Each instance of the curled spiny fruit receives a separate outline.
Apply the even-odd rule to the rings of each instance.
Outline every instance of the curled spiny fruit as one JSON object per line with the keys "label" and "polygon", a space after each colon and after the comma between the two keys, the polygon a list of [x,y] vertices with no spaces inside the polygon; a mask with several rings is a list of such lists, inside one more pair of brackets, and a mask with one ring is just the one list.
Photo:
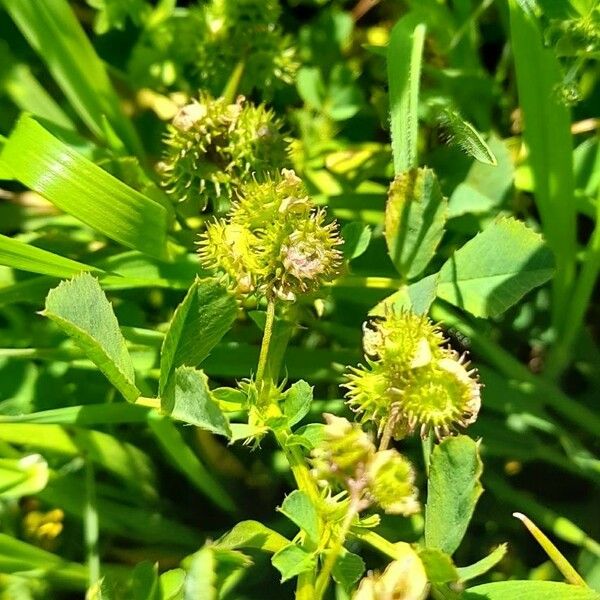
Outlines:
{"label": "curled spiny fruit", "polygon": [[214,99],[202,95],[199,100],[181,108],[168,128],[163,159],[159,166],[162,186],[175,201],[188,203],[196,210],[204,209],[209,202],[229,203],[238,187],[253,177],[259,180],[266,177],[267,173],[287,162],[287,142],[280,132],[281,123],[270,110],[261,105],[255,107],[240,96],[235,104],[229,104],[222,98]]}
{"label": "curled spiny fruit", "polygon": [[445,340],[439,328],[426,318],[405,311],[400,313],[390,312],[382,319],[370,322],[365,329],[364,344],[367,357],[366,366],[361,365],[348,371],[346,384],[348,404],[365,421],[372,421],[381,433],[387,426],[397,440],[417,429],[423,438],[431,431],[440,439],[475,422],[480,408],[480,385],[475,369],[470,369],[466,357],[443,345]]}
{"label": "curled spiny fruit", "polygon": [[314,206],[301,181],[292,170],[283,169],[279,176],[261,181],[252,180],[242,186],[227,218],[209,224],[199,243],[199,254],[204,267],[223,273],[232,287],[260,293],[268,297],[293,301],[297,294],[315,291],[325,282],[335,278],[341,266],[342,254],[336,247],[341,244],[336,223],[327,223],[325,210]]}

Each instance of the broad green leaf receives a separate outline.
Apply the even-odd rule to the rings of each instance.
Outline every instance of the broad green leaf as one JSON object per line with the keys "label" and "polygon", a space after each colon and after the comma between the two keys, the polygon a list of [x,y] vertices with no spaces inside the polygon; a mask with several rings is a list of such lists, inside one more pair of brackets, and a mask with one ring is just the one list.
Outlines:
{"label": "broad green leaf", "polygon": [[61,589],[86,590],[88,582],[88,569],[83,565],[66,561],[59,556],[0,532],[0,572],[4,574],[17,573],[25,573],[33,570],[38,577],[42,578]]}
{"label": "broad green leaf", "polygon": [[394,170],[396,174],[417,166],[418,101],[421,65],[426,28],[425,24],[418,22],[413,15],[409,14],[398,21],[392,30],[387,51],[387,67],[389,87],[392,148],[394,161]]}
{"label": "broad green leaf", "polygon": [[501,544],[496,548],[487,556],[480,560],[466,567],[460,567],[457,569],[461,581],[468,581],[486,573],[502,560],[506,554],[507,550],[507,544]]}
{"label": "broad green leaf", "polygon": [[514,580],[485,584],[468,589],[464,595],[465,600],[600,600],[600,594],[592,589],[557,582],[543,581],[522,581]]}
{"label": "broad green leaf", "polygon": [[432,453],[429,473],[427,502],[425,514],[425,541],[427,548],[438,549],[451,556],[459,546],[465,533],[479,497],[483,490],[479,480],[482,472],[482,466],[477,445],[470,437],[462,436],[447,438],[434,448]]}
{"label": "broad green leaf", "polygon": [[215,280],[195,280],[183,301],[176,310],[163,343],[161,354],[160,391],[163,392],[172,373],[176,368],[183,365],[195,367],[205,359],[213,348],[231,327],[236,317],[237,307],[234,297]]}
{"label": "broad green leaf", "polygon": [[71,8],[66,0],[45,0],[41,3],[33,3],[28,0],[3,0],[4,7],[20,29],[24,36],[46,64],[55,80],[65,94],[74,109],[94,134],[101,139],[106,139],[106,122],[114,130],[132,153],[142,154],[141,144],[130,122],[122,111],[119,99],[112,86],[104,64],[98,56]]}
{"label": "broad green leaf", "polygon": [[422,272],[433,257],[436,249],[443,236],[447,210],[447,201],[442,194],[435,173],[429,168],[415,168],[397,175],[389,190],[385,214],[385,236],[389,255],[398,272],[405,278],[414,278]]}
{"label": "broad green leaf", "polygon": [[46,486],[49,476],[49,471],[47,462],[40,454],[31,454],[18,459],[6,458],[0,458],[0,498],[13,498],[17,499],[23,496],[35,494],[40,491]]}
{"label": "broad green leaf", "polygon": [[146,561],[136,565],[131,575],[129,586],[129,591],[131,600],[162,600],[160,593],[157,565]]}
{"label": "broad green leaf", "polygon": [[497,166],[497,160],[492,150],[484,140],[479,132],[474,128],[472,124],[464,120],[458,111],[449,109],[445,109],[442,113],[441,118],[442,125],[447,129],[448,133],[449,141],[459,147],[467,154],[481,163],[493,166]]}
{"label": "broad green leaf", "polygon": [[311,500],[306,493],[300,490],[295,490],[285,498],[283,504],[278,510],[287,517],[306,533],[310,540],[316,545],[319,541],[319,516]]}
{"label": "broad green leaf", "polygon": [[75,342],[123,395],[128,401],[133,402],[141,394],[135,385],[135,376],[132,362],[112,308],[97,280],[85,272],[69,281],[63,282],[48,294],[43,314],[56,322],[59,327],[72,338]]}
{"label": "broad green leaf", "polygon": [[434,584],[444,584],[459,581],[459,574],[450,556],[439,550],[434,548],[426,548],[419,552],[419,556],[427,574],[428,580]]}
{"label": "broad green leaf", "polygon": [[304,572],[314,569],[316,565],[316,561],[314,556],[297,545],[292,543],[275,553],[272,558],[272,564],[281,574],[281,582],[286,581]]}
{"label": "broad green leaf", "polygon": [[174,466],[192,482],[194,486],[214,502],[218,507],[228,512],[232,512],[236,510],[235,504],[231,497],[221,484],[207,469],[197,456],[184,441],[180,433],[170,419],[161,415],[156,411],[149,411],[148,416],[148,422],[151,430],[165,453],[171,460]]}
{"label": "broad green leaf", "polygon": [[101,270],[58,255],[43,249],[35,247],[18,240],[0,234],[0,264],[13,268],[60,278],[69,278],[84,271],[101,272]]}
{"label": "broad green leaf", "polygon": [[17,180],[39,193],[63,211],[70,214],[104,235],[126,246],[159,258],[165,258],[168,220],[167,210],[157,202],[131,188],[76,152],[69,146],[56,138],[30,116],[24,115],[19,120],[15,128],[7,140],[0,156],[2,161]]}
{"label": "broad green leaf", "polygon": [[498,207],[513,183],[514,177],[514,165],[506,142],[492,135],[489,139],[489,145],[496,156],[498,162],[497,166],[486,165],[474,160],[465,179],[454,190],[449,200],[448,211],[448,217],[452,218],[467,214],[486,214]]}
{"label": "broad green leaf", "polygon": [[221,537],[216,543],[217,546],[226,549],[249,548],[253,548],[265,551],[271,553],[276,553],[291,543],[287,538],[257,521],[250,520],[237,523],[233,529]]}
{"label": "broad green leaf", "polygon": [[231,437],[231,430],[227,420],[211,393],[208,384],[208,378],[203,372],[189,367],[178,367],[172,379],[172,385],[168,386],[165,395],[161,397],[161,408],[164,413],[168,414],[173,418],[226,437]]}
{"label": "broad green leaf", "polygon": [[365,563],[361,557],[353,553],[343,549],[335,563],[332,572],[332,576],[335,582],[339,584],[348,594],[362,576],[365,570]]}
{"label": "broad green leaf", "polygon": [[352,260],[362,255],[367,249],[371,240],[371,229],[369,226],[359,222],[351,222],[344,226],[341,231],[341,235],[344,241],[343,250],[343,255],[346,260]]}
{"label": "broad green leaf", "polygon": [[217,591],[217,578],[216,571],[217,563],[213,552],[210,547],[204,547],[192,556],[184,585],[184,600],[196,600],[201,598],[207,600],[217,600],[218,596]]}
{"label": "broad green leaf", "polygon": [[184,600],[184,587],[186,572],[180,568],[167,571],[161,574],[159,580],[161,600]]}
{"label": "broad green leaf", "polygon": [[497,316],[519,301],[526,293],[549,280],[554,272],[552,253],[541,237],[515,218],[501,218],[492,223],[481,233],[469,241],[452,256],[442,267],[440,271],[437,292],[439,297],[477,316],[484,317]]}
{"label": "broad green leaf", "polygon": [[291,427],[299,422],[305,417],[309,410],[313,397],[313,388],[309,384],[301,380],[292,385],[284,394],[283,403],[283,411],[288,421],[288,425]]}
{"label": "broad green leaf", "polygon": [[384,316],[388,310],[392,309],[397,312],[403,310],[409,310],[417,314],[423,315],[427,314],[431,305],[435,299],[437,290],[438,274],[433,274],[407,286],[403,285],[397,292],[395,292],[380,302],[368,313],[371,315],[378,316]]}

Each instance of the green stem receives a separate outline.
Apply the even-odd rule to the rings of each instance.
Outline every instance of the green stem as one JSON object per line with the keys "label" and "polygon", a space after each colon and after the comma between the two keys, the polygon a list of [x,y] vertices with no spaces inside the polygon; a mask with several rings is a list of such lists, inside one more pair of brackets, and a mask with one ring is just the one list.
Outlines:
{"label": "green stem", "polygon": [[295,600],[314,600],[315,596],[314,578],[315,580],[314,570],[299,573],[297,580],[297,585],[296,589]]}
{"label": "green stem", "polygon": [[[568,325],[557,339],[554,347],[551,351],[545,369],[544,374],[552,379],[557,379],[571,360],[571,352],[573,344],[583,325],[587,308],[589,304],[600,269],[600,194],[597,199],[597,211],[595,228],[586,250],[582,268],[575,284],[575,288],[568,307],[568,317],[566,321]],[[600,159],[596,162],[600,167]]]}
{"label": "green stem", "polygon": [[259,399],[262,399],[263,391],[263,381],[267,363],[270,343],[272,337],[275,313],[275,301],[271,299],[268,303],[267,307],[265,324],[257,369],[256,378],[256,386]]}
{"label": "green stem", "polygon": [[90,590],[96,585],[100,578],[100,561],[98,549],[99,529],[98,516],[96,506],[96,495],[94,467],[92,461],[86,456],[85,463],[85,489],[86,493],[85,497],[84,514],[84,537],[87,554],[88,572],[88,581]]}
{"label": "green stem", "polygon": [[406,554],[407,550],[411,549],[410,545],[404,542],[398,542],[394,543],[390,542],[372,530],[359,530],[351,532],[351,535],[357,539],[368,544],[383,554],[395,560],[402,559]]}
{"label": "green stem", "polygon": [[245,60],[241,59],[237,64],[232,72],[230,77],[222,93],[222,97],[228,104],[232,104],[234,102],[245,67]]}
{"label": "green stem", "polygon": [[434,443],[434,440],[432,432],[429,432],[427,438],[421,440],[422,444],[422,449],[424,461],[426,476],[429,476],[430,461]]}
{"label": "green stem", "polygon": [[317,578],[315,588],[315,600],[321,600],[327,590],[331,574],[336,561],[341,552],[352,523],[358,512],[358,499],[354,498],[350,505],[338,534],[334,545],[329,550],[320,573]]}

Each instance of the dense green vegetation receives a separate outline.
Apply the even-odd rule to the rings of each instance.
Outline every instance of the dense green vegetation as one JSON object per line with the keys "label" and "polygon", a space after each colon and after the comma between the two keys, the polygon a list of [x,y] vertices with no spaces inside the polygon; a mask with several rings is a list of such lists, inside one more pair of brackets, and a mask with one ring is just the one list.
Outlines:
{"label": "dense green vegetation", "polygon": [[600,7],[596,0],[66,0],[0,0],[0,598],[118,600],[328,600],[598,600],[600,593],[599,433],[600,345],[597,278],[600,268],[600,148],[598,139]]}

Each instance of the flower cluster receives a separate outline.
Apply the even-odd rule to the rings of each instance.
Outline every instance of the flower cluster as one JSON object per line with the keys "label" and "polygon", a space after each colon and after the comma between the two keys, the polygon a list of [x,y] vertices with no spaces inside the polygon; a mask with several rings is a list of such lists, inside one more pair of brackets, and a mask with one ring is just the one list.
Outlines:
{"label": "flower cluster", "polygon": [[406,311],[389,311],[385,317],[375,319],[365,324],[363,342],[367,365],[351,369],[347,376],[348,402],[352,409],[361,415],[363,422],[372,421],[382,433],[386,428],[398,440],[417,428],[424,437],[432,430],[438,439],[449,435],[459,427],[466,427],[476,420],[480,406],[480,386],[475,369],[470,369],[467,359],[446,345],[441,330],[426,317],[416,315]]}
{"label": "flower cluster", "polygon": [[325,211],[314,206],[301,181],[292,170],[282,169],[281,174],[263,181],[250,180],[238,189],[238,197],[226,219],[219,219],[209,224],[199,243],[199,255],[204,266],[222,273],[230,285],[240,294],[259,293],[267,297],[293,301],[297,294],[315,291],[325,282],[332,279],[339,271],[342,261],[342,254],[337,248],[341,243],[335,222],[327,224]]}
{"label": "flower cluster", "polygon": [[287,142],[280,130],[281,124],[272,111],[262,105],[254,106],[240,96],[235,104],[229,104],[222,97],[215,100],[203,95],[199,100],[181,108],[174,118],[168,129],[165,154],[159,166],[163,187],[178,202],[188,202],[197,210],[205,208],[208,202],[229,201],[240,184],[253,178],[260,180],[270,171],[287,163]]}
{"label": "flower cluster", "polygon": [[414,474],[411,464],[395,450],[376,451],[374,444],[358,423],[351,423],[347,419],[325,414],[326,423],[323,440],[312,450],[312,463],[314,477],[321,483],[346,490],[362,509],[374,503],[383,509],[386,513],[408,515],[418,512],[420,508],[417,499],[417,490],[414,484]]}
{"label": "flower cluster", "polygon": [[298,65],[291,39],[284,35],[278,23],[282,11],[278,0],[211,0],[203,9],[202,28],[196,61],[199,87],[223,91],[231,74],[239,63],[243,64],[243,71],[239,87],[244,93],[249,93],[259,85],[263,96],[269,97],[281,83],[292,84]]}
{"label": "flower cluster", "polygon": [[426,570],[418,554],[407,545],[404,557],[391,562],[382,573],[372,573],[363,578],[356,593],[352,596],[352,600],[423,600],[428,597],[429,585]]}

